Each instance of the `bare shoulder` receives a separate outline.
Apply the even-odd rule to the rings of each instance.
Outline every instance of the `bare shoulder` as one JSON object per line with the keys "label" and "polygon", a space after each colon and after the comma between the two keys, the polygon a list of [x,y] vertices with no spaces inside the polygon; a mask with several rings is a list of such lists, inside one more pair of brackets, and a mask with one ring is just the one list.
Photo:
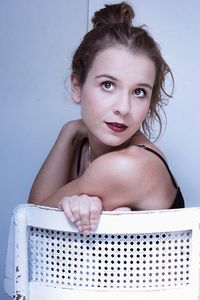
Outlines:
{"label": "bare shoulder", "polygon": [[78,135],[78,137],[87,136],[87,130],[82,120],[80,119],[76,119],[78,120],[72,120],[65,123],[61,130],[61,134],[66,134],[71,136],[74,137]]}
{"label": "bare shoulder", "polygon": [[134,146],[131,146],[127,149],[108,153],[96,159],[86,171],[83,176],[83,182],[92,184],[90,188],[92,193],[97,192],[99,197],[103,199],[104,208],[110,210],[122,206],[128,206],[133,209],[156,209],[169,208],[173,202],[176,192],[171,182],[171,179],[165,166],[161,160],[155,155],[145,150],[145,149]]}

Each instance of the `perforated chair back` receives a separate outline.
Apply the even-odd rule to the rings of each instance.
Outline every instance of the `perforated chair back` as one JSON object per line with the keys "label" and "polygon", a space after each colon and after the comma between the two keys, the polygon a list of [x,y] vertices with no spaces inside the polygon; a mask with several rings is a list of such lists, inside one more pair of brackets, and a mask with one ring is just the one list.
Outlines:
{"label": "perforated chair back", "polygon": [[180,299],[199,300],[199,271],[200,237],[199,227],[200,213],[200,208],[191,208],[176,210],[148,211],[138,212],[104,212],[101,217],[99,225],[95,233],[85,236],[77,232],[74,226],[67,221],[63,213],[58,210],[29,205],[22,205],[15,209],[11,224],[10,239],[7,260],[7,267],[5,279],[5,289],[10,296],[14,295],[16,299],[55,299],[75,299],[79,300],[102,299],[118,299],[122,298],[126,299],[143,300]]}

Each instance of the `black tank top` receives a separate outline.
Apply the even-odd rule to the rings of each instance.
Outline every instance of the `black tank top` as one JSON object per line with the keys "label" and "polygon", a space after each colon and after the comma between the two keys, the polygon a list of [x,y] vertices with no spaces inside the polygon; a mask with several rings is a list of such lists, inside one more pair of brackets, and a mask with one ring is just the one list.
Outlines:
{"label": "black tank top", "polygon": [[163,157],[157,152],[154,150],[150,148],[145,146],[146,145],[134,145],[136,146],[144,149],[151,152],[152,153],[159,157],[162,161],[166,167],[168,171],[171,178],[173,184],[177,191],[176,196],[174,200],[174,202],[172,206],[171,205],[171,209],[182,208],[186,207],[185,206],[184,199],[179,186],[177,184],[167,163]]}
{"label": "black tank top", "polygon": [[[168,171],[171,178],[173,184],[177,191],[174,201],[173,206],[172,204],[171,209],[182,208],[186,207],[185,206],[184,199],[179,186],[177,184],[166,161],[165,160],[159,153],[152,149],[143,145],[134,145],[136,146],[144,149],[151,152],[152,153],[159,157],[166,167]],[[81,161],[82,151],[84,145],[87,141],[89,139],[85,138],[81,141],[81,143],[78,154],[77,167],[77,176],[79,176],[80,168]]]}

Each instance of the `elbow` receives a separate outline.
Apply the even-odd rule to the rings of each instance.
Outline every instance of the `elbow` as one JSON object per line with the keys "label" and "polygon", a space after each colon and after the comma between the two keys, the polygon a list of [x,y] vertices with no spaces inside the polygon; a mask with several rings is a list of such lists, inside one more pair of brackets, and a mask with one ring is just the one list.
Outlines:
{"label": "elbow", "polygon": [[27,202],[30,204],[39,205],[45,205],[43,203],[45,202],[37,198],[35,198],[31,196],[30,195]]}
{"label": "elbow", "polygon": [[28,199],[28,203],[31,204],[42,206],[50,207],[55,208],[59,208],[59,206],[58,205],[60,201],[58,201],[58,199],[53,196],[45,197],[46,198],[42,197],[38,197],[37,195],[37,197],[33,195],[30,195]]}
{"label": "elbow", "polygon": [[46,199],[33,195],[35,194],[30,193],[29,198],[28,196],[28,201],[26,201],[30,204],[45,206],[47,206],[49,205],[45,203],[48,203],[48,199]]}

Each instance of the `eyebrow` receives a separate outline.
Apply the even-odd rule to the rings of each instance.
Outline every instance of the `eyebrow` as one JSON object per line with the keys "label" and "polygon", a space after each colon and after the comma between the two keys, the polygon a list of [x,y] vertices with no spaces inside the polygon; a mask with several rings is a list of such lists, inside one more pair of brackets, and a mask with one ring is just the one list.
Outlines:
{"label": "eyebrow", "polygon": [[[118,81],[116,82],[120,81],[116,78],[110,75],[106,74],[102,74],[95,77],[97,79],[103,77],[105,77],[114,81]],[[150,84],[146,83],[137,83],[137,86],[149,88],[151,90],[153,90],[153,88]]]}
{"label": "eyebrow", "polygon": [[150,84],[146,83],[138,83],[137,85],[139,86],[146,87],[152,90],[153,90],[153,88]]}
{"label": "eyebrow", "polygon": [[115,81],[120,81],[118,79],[110,75],[106,74],[103,74],[96,76],[96,79],[103,77],[105,77]]}

